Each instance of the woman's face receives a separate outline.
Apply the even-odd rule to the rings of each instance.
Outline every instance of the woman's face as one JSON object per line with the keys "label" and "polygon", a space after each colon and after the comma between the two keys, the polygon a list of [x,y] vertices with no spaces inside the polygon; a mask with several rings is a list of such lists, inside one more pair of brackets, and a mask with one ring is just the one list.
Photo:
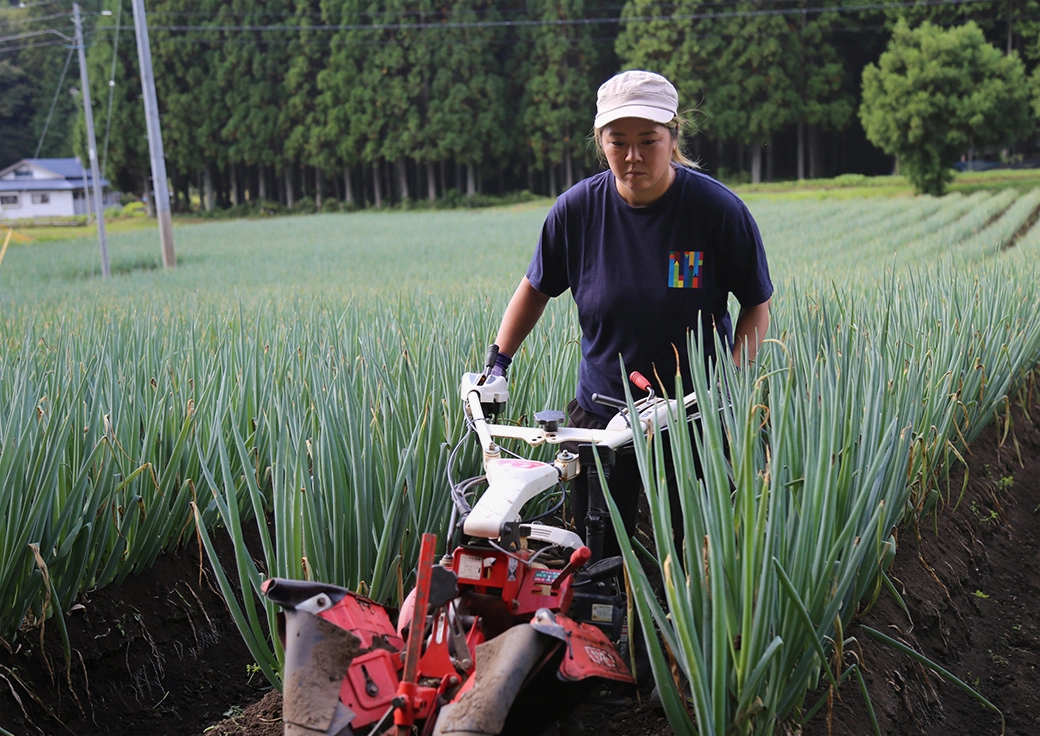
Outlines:
{"label": "woman's face", "polygon": [[671,163],[673,151],[676,145],[669,128],[642,118],[623,118],[607,124],[600,131],[600,142],[610,168],[615,178],[617,191],[628,204],[636,207],[649,205],[665,193],[676,177]]}

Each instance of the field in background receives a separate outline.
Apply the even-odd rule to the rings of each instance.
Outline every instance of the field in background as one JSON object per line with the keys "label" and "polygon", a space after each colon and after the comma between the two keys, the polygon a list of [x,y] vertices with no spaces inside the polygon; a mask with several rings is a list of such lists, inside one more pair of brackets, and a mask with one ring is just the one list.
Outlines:
{"label": "field in background", "polygon": [[[456,380],[476,365],[529,258],[548,204],[479,211],[340,214],[184,225],[176,229],[177,269],[164,272],[155,232],[114,233],[109,242],[113,278],[101,281],[96,238],[11,247],[0,267],[0,571],[0,638],[71,604],[80,589],[118,580],[191,536],[195,520],[222,535],[263,515],[274,522],[259,565],[245,558],[238,573],[248,591],[264,574],[311,575],[393,600],[399,593],[397,573],[407,576],[418,533],[446,521],[443,470],[448,448],[461,434]],[[872,540],[870,552],[842,548],[852,532],[838,527],[818,548],[836,556],[822,567],[866,560],[846,598],[825,598],[841,589],[791,549],[771,549],[760,574],[776,578],[771,559],[786,568],[824,647],[837,618],[877,581],[893,519],[928,509],[944,491],[944,474],[953,454],[999,410],[1040,358],[1037,280],[1040,270],[1040,231],[1034,226],[1040,195],[1034,188],[998,188],[933,197],[810,198],[752,194],[747,198],[763,232],[777,289],[770,346],[733,394],[751,428],[770,422],[770,448],[741,471],[754,504],[819,484],[840,495],[841,518],[864,522],[854,538]],[[769,642],[744,635],[744,673],[720,677],[721,687],[749,683],[734,699],[765,699],[757,732],[767,732],[791,713],[819,666],[812,637],[765,618],[760,624],[784,636],[783,660]],[[577,331],[568,299],[555,301],[512,370],[514,414],[563,405],[573,389]],[[254,597],[234,611],[259,665],[276,682],[278,650],[263,634],[272,614]],[[821,447],[862,464],[821,479],[807,461]],[[805,507],[784,509],[788,526],[772,542],[795,539]],[[704,638],[734,636],[726,625],[698,619]],[[886,512],[852,513],[881,489]],[[753,689],[765,680],[789,683],[782,696]],[[783,493],[761,494],[764,480],[784,476]],[[742,620],[741,596],[730,590],[735,620]],[[727,721],[726,713],[698,715],[698,722]],[[750,411],[765,402],[774,408],[767,418]],[[782,591],[776,609],[794,612]],[[766,458],[785,473],[767,473]],[[861,487],[868,471],[877,486]],[[824,394],[832,404],[804,400]],[[763,507],[761,519],[782,516]],[[844,424],[823,423],[837,413]]]}
{"label": "field in background", "polygon": [[[788,202],[803,199],[856,199],[882,197],[913,197],[913,190],[904,176],[867,176],[848,173],[837,178],[736,185],[735,190],[748,201],[774,198]],[[1040,187],[1040,169],[998,169],[978,172],[958,172],[950,188],[950,192],[964,194],[982,190],[1017,189],[1022,191]],[[23,226],[18,230],[38,243],[80,238],[97,238],[96,226],[90,225],[73,227]],[[131,205],[129,215],[106,218],[106,231],[112,235],[140,231],[155,231],[155,220],[142,217],[139,209]],[[174,220],[175,227],[198,224],[204,220],[192,215],[175,215]],[[549,205],[535,202],[531,207],[538,208]],[[17,225],[16,221],[8,224]]]}

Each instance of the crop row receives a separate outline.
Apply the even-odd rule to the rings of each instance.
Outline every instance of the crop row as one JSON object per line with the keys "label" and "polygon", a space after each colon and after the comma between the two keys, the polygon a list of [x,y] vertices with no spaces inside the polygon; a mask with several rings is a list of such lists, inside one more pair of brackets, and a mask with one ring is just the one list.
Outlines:
{"label": "crop row", "polygon": [[[220,569],[239,628],[268,678],[277,683],[280,651],[269,635],[273,613],[259,597],[259,581],[271,574],[326,580],[393,602],[408,584],[420,533],[445,530],[448,497],[444,474],[449,449],[463,433],[456,380],[477,365],[536,237],[544,209],[456,214],[348,215],[177,228],[183,264],[172,274],[145,267],[154,243],[143,235],[112,239],[115,278],[103,284],[82,276],[92,257],[88,241],[11,251],[0,270],[0,458],[0,637],[12,639],[25,627],[68,609],[81,591],[122,580],[197,533],[233,535],[241,551],[234,569]],[[1039,238],[1028,228],[1038,197],[1031,193],[841,202],[754,202],[777,287],[770,339],[755,366],[725,376],[729,399],[707,418],[698,446],[703,473],[687,473],[686,548],[669,550],[659,489],[649,485],[661,563],[631,554],[629,569],[638,588],[660,563],[665,595],[638,599],[691,684],[692,706],[686,709],[659,657],[655,673],[676,732],[696,721],[703,733],[771,732],[806,709],[805,696],[820,677],[843,677],[827,664],[856,605],[880,591],[902,519],[928,511],[948,489],[958,451],[1016,394],[1040,359],[1037,281]],[[553,303],[513,365],[513,417],[563,406],[573,391],[578,338],[573,310],[566,299]],[[720,376],[700,374],[701,396],[717,398]],[[649,480],[656,447],[641,449]]]}

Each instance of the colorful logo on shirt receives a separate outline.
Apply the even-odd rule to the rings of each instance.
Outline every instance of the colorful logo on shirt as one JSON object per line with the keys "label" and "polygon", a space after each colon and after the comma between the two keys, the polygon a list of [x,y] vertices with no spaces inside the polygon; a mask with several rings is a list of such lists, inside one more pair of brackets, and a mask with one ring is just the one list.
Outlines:
{"label": "colorful logo on shirt", "polygon": [[693,289],[700,288],[702,279],[703,251],[671,251],[669,258],[668,286],[672,288]]}

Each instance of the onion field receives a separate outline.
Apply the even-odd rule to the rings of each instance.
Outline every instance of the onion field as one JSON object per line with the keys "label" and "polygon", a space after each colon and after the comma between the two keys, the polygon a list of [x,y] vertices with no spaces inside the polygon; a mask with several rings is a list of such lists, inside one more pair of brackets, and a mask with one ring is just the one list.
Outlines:
{"label": "onion field", "polygon": [[[157,233],[139,232],[109,238],[113,278],[101,280],[97,242],[91,238],[9,248],[0,269],[0,639],[11,643],[45,618],[58,627],[80,593],[146,569],[165,549],[229,534],[241,543],[237,567],[221,569],[230,606],[258,666],[278,684],[280,649],[268,634],[275,613],[258,594],[266,576],[304,577],[337,583],[393,604],[407,587],[422,531],[444,533],[450,504],[444,475],[449,452],[464,430],[457,389],[462,372],[477,369],[509,297],[527,265],[549,203],[483,211],[364,213],[183,225],[176,228],[177,269],[162,271]],[[658,441],[639,447],[655,526],[656,558],[625,549],[639,615],[657,624],[650,649],[661,698],[675,733],[774,733],[815,706],[805,700],[818,683],[858,677],[855,666],[842,669],[843,625],[876,595],[894,594],[883,573],[898,549],[899,524],[957,499],[963,448],[1026,387],[1040,356],[1040,227],[1035,227],[1040,191],[1009,190],[942,197],[879,197],[860,200],[749,198],[764,237],[776,290],[770,335],[755,365],[695,376],[707,411],[696,443],[702,472],[694,472],[688,443],[673,435],[684,476],[686,547],[677,550],[668,537],[666,490],[657,482]],[[579,337],[572,305],[555,299],[511,368],[512,417],[564,406],[573,393]],[[685,695],[673,684],[668,654],[690,684]],[[650,594],[650,579],[664,580],[661,595]],[[245,536],[259,539],[260,549],[245,550]]]}

